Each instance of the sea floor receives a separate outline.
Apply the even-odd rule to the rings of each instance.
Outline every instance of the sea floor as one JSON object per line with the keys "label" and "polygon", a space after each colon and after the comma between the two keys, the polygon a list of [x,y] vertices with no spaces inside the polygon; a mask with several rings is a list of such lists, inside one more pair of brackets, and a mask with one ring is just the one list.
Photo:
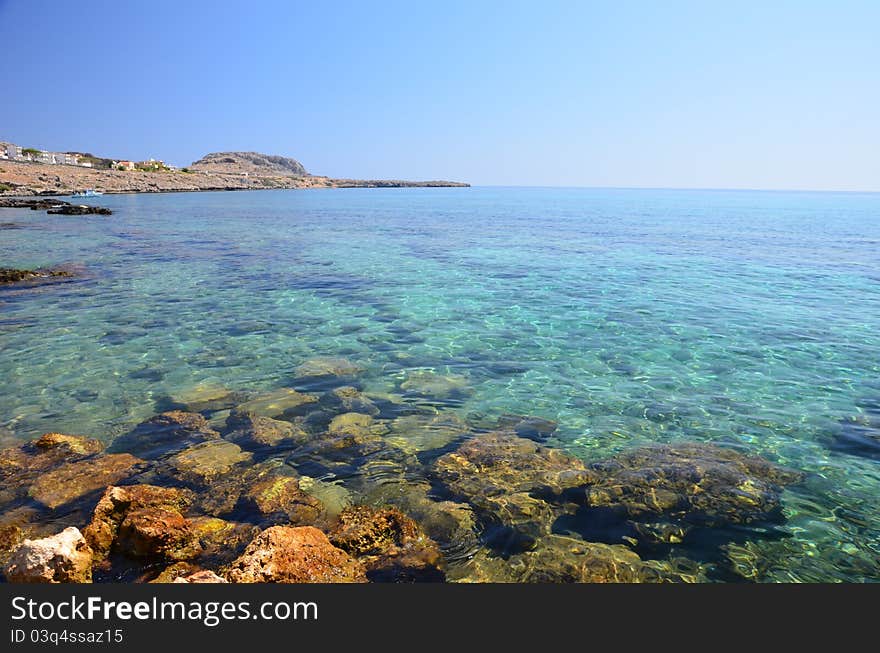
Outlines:
{"label": "sea floor", "polygon": [[[273,191],[100,197],[115,215],[68,217],[8,208],[0,218],[0,265],[28,269],[66,264],[77,275],[37,286],[0,287],[0,442],[0,528],[11,544],[77,526],[96,551],[95,580],[167,580],[205,568],[241,582],[255,577],[247,546],[273,547],[267,527],[315,525],[352,562],[350,577],[374,580],[528,581],[874,581],[880,579],[880,248],[880,194],[473,188]],[[118,524],[101,541],[95,508],[114,485],[170,487],[173,494],[141,501],[143,510],[177,513],[180,538],[169,549],[143,544],[143,528]],[[83,435],[94,442],[26,444],[49,432]]]}

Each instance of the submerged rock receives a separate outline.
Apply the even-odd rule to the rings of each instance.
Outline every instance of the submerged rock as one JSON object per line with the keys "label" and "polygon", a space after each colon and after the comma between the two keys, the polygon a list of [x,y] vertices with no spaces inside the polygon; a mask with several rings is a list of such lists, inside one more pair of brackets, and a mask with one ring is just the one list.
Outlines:
{"label": "submerged rock", "polygon": [[841,420],[830,443],[830,448],[835,451],[880,461],[880,410],[875,409],[860,415]]}
{"label": "submerged rock", "polygon": [[253,450],[262,450],[288,444],[303,443],[309,439],[309,434],[302,428],[287,421],[278,420],[239,410],[235,410],[226,419],[227,432],[224,437],[246,449]]}
{"label": "submerged rock", "polygon": [[355,506],[347,509],[340,514],[338,523],[329,536],[333,544],[358,558],[365,566],[369,580],[392,582],[439,582],[444,580],[443,559],[437,544],[426,535],[416,522],[394,508],[375,509],[364,506]]}
{"label": "submerged rock", "polygon": [[324,393],[319,400],[318,404],[321,409],[333,414],[352,413],[362,413],[368,415],[375,416],[379,414],[380,410],[374,402],[366,395],[352,386],[343,386]]}
{"label": "submerged rock", "polygon": [[299,479],[293,476],[286,476],[275,474],[270,474],[262,477],[249,485],[242,495],[245,505],[255,510],[265,517],[279,516],[283,521],[296,525],[310,525],[316,523],[323,513],[323,505],[317,498],[304,492],[300,488]]}
{"label": "submerged rock", "polygon": [[291,388],[280,388],[280,389],[259,395],[244,403],[237,406],[235,411],[242,414],[247,413],[259,416],[277,419],[293,417],[301,415],[317,403],[318,397],[314,395],[301,393]]}
{"label": "submerged rock", "polygon": [[464,396],[473,392],[469,379],[465,376],[456,374],[442,374],[429,370],[415,370],[407,373],[405,378],[400,384],[400,388],[403,392],[428,398],[434,398],[444,400]]}
{"label": "submerged rock", "polygon": [[317,357],[308,360],[299,365],[295,371],[296,376],[300,378],[315,377],[354,377],[364,371],[364,368],[352,362],[345,358],[337,357]]}
{"label": "submerged rock", "polygon": [[100,207],[88,205],[74,205],[66,203],[59,207],[48,209],[46,214],[55,215],[111,215],[112,211],[105,207]]}
{"label": "submerged rock", "polygon": [[4,571],[7,581],[14,583],[89,583],[92,579],[92,550],[80,531],[76,528],[70,527],[56,535],[38,540],[25,540],[13,553]]}
{"label": "submerged rock", "polygon": [[191,523],[183,517],[182,511],[192,500],[191,493],[175,488],[166,488],[143,484],[123,487],[108,487],[95,508],[92,520],[85,530],[85,537],[99,559],[112,552],[138,558],[158,558],[170,560],[186,560],[196,556],[201,551]]}
{"label": "submerged rock", "polygon": [[131,431],[117,438],[110,447],[111,451],[127,452],[148,459],[159,458],[205,441],[220,439],[220,434],[209,427],[205,418],[200,414],[176,410],[159,414],[141,423]]}
{"label": "submerged rock", "polygon": [[211,440],[190,447],[176,454],[165,461],[164,467],[169,475],[190,486],[197,487],[208,487],[217,479],[227,474],[237,465],[252,460],[252,454],[245,452],[236,444],[223,440]]}
{"label": "submerged rock", "polygon": [[470,429],[469,425],[455,413],[451,411],[443,411],[433,414],[420,414],[404,415],[391,420],[387,441],[409,453],[413,453],[430,450],[443,448],[469,433]]}
{"label": "submerged rock", "polygon": [[520,437],[531,439],[539,442],[543,442],[549,438],[556,430],[558,425],[555,421],[538,417],[509,414],[505,414],[500,417],[498,421],[498,428],[501,430],[510,430]]}
{"label": "submerged rock", "polygon": [[549,533],[554,522],[566,509],[548,501],[544,497],[556,497],[569,489],[584,485],[593,477],[581,461],[566,455],[560,451],[541,446],[530,440],[502,432],[485,434],[464,442],[458,449],[439,458],[434,464],[433,472],[437,479],[455,496],[470,503],[485,520],[502,528],[493,539],[497,539],[497,546],[504,548],[528,547],[538,538]]}
{"label": "submerged rock", "polygon": [[590,542],[558,535],[547,535],[537,541],[533,549],[510,557],[506,559],[493,556],[485,551],[479,553],[465,566],[457,570],[453,579],[460,582],[572,583],[600,583],[695,582],[703,579],[702,573],[682,574],[668,563],[641,560],[640,556],[624,545],[612,545]]}
{"label": "submerged rock", "polygon": [[363,566],[344,551],[332,545],[324,533],[313,527],[298,527],[276,526],[267,529],[254,538],[243,554],[230,565],[225,575],[233,583],[339,583],[366,582]]}
{"label": "submerged rock", "polygon": [[44,434],[34,442],[34,446],[39,450],[43,450],[64,449],[72,454],[87,455],[98,453],[103,449],[102,443],[98,440],[77,435],[70,435],[52,432]]}
{"label": "submerged rock", "polygon": [[748,524],[754,522],[780,522],[783,518],[780,499],[783,486],[801,481],[804,474],[779,467],[762,458],[744,455],[735,451],[707,444],[693,443],[681,443],[672,445],[654,445],[627,452],[589,466],[595,478],[585,489],[586,504],[589,509],[600,510],[604,520],[618,519],[627,520],[632,528],[631,537],[644,542],[680,542],[692,526],[718,526],[728,524]]}
{"label": "submerged rock", "polygon": [[142,460],[127,454],[107,454],[67,463],[40,475],[29,488],[28,495],[48,508],[54,509],[99,491],[132,475]]}

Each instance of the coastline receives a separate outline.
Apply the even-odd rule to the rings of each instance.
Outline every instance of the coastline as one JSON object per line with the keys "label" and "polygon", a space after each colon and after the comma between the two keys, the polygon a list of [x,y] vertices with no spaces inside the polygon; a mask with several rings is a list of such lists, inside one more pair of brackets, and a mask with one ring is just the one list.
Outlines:
{"label": "coastline", "polygon": [[420,187],[470,187],[467,183],[440,180],[420,181],[396,180],[361,180],[309,175],[305,176],[275,175],[250,175],[201,171],[172,171],[162,172],[99,170],[74,166],[8,161],[0,161],[0,196],[40,196],[67,195],[90,187],[108,194],[264,190],[319,188],[397,188]]}

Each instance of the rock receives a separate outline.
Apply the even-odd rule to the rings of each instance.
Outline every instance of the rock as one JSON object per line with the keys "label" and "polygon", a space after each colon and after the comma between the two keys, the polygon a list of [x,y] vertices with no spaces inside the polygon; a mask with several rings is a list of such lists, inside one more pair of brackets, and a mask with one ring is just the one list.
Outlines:
{"label": "rock", "polygon": [[392,420],[387,441],[409,453],[443,448],[469,433],[470,429],[467,423],[452,411],[442,411],[435,414],[417,414],[400,416]]}
{"label": "rock", "polygon": [[380,410],[368,396],[351,386],[343,386],[324,393],[319,400],[319,405],[321,409],[334,414],[351,413],[360,413],[373,416],[379,415]]}
{"label": "rock", "polygon": [[358,375],[365,370],[364,368],[344,358],[334,357],[315,357],[304,362],[296,368],[295,374],[298,378],[317,377],[353,377]]}
{"label": "rock", "polygon": [[59,207],[47,210],[47,213],[53,215],[90,215],[94,214],[101,215],[111,215],[112,211],[109,208],[86,205],[77,205],[65,204]]}
{"label": "rock", "polygon": [[191,493],[178,489],[141,484],[121,487],[109,487],[96,506],[91,522],[85,530],[85,536],[97,557],[102,558],[112,551],[136,557],[158,557],[173,560],[184,560],[195,556],[199,551],[196,535],[191,525],[181,513],[192,501]]}
{"label": "rock", "polygon": [[433,398],[443,400],[464,396],[472,392],[469,379],[463,375],[451,374],[444,375],[430,370],[415,370],[407,373],[405,378],[400,384],[400,388],[405,394],[424,397],[429,399]]}
{"label": "rock", "polygon": [[28,286],[36,283],[72,277],[73,275],[70,271],[66,270],[39,269],[35,270],[26,270],[7,268],[0,268],[0,285],[28,282]]}
{"label": "rock", "polygon": [[92,551],[82,534],[77,528],[71,527],[56,535],[38,540],[25,540],[12,555],[4,571],[8,581],[14,583],[91,583]]}
{"label": "rock", "polygon": [[354,412],[338,415],[332,419],[328,427],[328,431],[333,434],[342,434],[349,433],[368,437],[372,432],[371,428],[374,422],[373,418],[369,415]]}
{"label": "rock", "polygon": [[243,554],[231,564],[225,576],[233,583],[337,583],[366,582],[364,567],[345,552],[332,545],[324,533],[311,526],[299,527],[277,526],[266,529],[254,538]]}
{"label": "rock", "polygon": [[555,520],[565,512],[565,508],[547,501],[548,497],[558,497],[568,490],[585,484],[593,477],[581,461],[554,449],[541,446],[530,440],[518,437],[509,433],[497,432],[479,436],[465,442],[456,450],[441,457],[434,463],[433,474],[455,496],[470,503],[484,519],[501,527],[497,534],[497,546],[504,548],[528,547],[536,538],[549,533]]}
{"label": "rock", "polygon": [[40,450],[48,450],[58,448],[64,448],[72,454],[87,455],[98,453],[103,449],[102,443],[98,440],[77,435],[69,435],[53,432],[44,434],[34,442],[34,446]]}
{"label": "rock", "polygon": [[880,460],[880,409],[872,409],[860,415],[841,420],[830,442],[830,448],[835,451],[876,460]]}
{"label": "rock", "polygon": [[204,417],[197,413],[189,413],[175,410],[156,415],[138,425],[135,429],[117,438],[110,447],[110,451],[125,451],[146,459],[154,459],[162,457],[198,443],[219,439],[221,435],[209,427]]}
{"label": "rock", "polygon": [[346,509],[340,514],[338,523],[329,536],[332,543],[356,557],[365,565],[369,580],[391,582],[440,582],[444,580],[443,559],[437,544],[424,533],[416,522],[394,508],[375,509],[365,506],[357,506]]}
{"label": "rock", "polygon": [[202,551],[199,557],[199,562],[206,561],[215,566],[228,563],[240,555],[259,531],[257,527],[252,524],[231,521],[209,516],[197,516],[189,519],[192,531],[200,543]]}
{"label": "rock", "polygon": [[301,393],[291,388],[282,388],[277,390],[259,395],[248,401],[237,406],[235,410],[239,413],[248,413],[260,416],[278,419],[284,417],[294,417],[302,414],[318,402],[318,397],[314,395]]}
{"label": "rock", "polygon": [[541,443],[545,441],[557,430],[557,424],[555,421],[538,417],[526,416],[510,414],[505,414],[500,417],[498,421],[498,428],[501,430],[510,430],[516,433],[520,437],[531,439]]}
{"label": "rock", "polygon": [[783,485],[801,482],[803,474],[779,467],[762,458],[744,455],[733,450],[702,443],[678,443],[673,445],[657,445],[640,448],[591,465],[590,470],[594,477],[584,490],[587,510],[600,511],[605,521],[617,519],[629,522],[634,539],[648,543],[681,541],[692,526],[718,526],[759,522],[778,522],[783,519],[780,497]]}
{"label": "rock", "polygon": [[340,483],[327,482],[307,476],[299,476],[299,489],[305,493],[320,501],[323,506],[325,515],[331,520],[336,518],[346,508],[352,503],[351,493]]}
{"label": "rock", "polygon": [[35,500],[49,508],[54,509],[87,496],[132,475],[142,461],[129,454],[107,454],[68,463],[40,475],[29,489],[28,494]]}
{"label": "rock", "polygon": [[195,413],[211,413],[232,408],[244,400],[242,393],[234,392],[219,384],[208,382],[203,382],[174,395],[171,403],[185,411]]}
{"label": "rock", "polygon": [[195,487],[207,487],[217,479],[227,474],[237,465],[252,460],[252,454],[245,452],[236,444],[223,440],[210,440],[190,447],[169,458],[166,462],[168,474],[188,485]]}
{"label": "rock", "polygon": [[456,571],[453,579],[462,582],[570,583],[632,583],[655,582],[692,582],[704,580],[702,574],[684,575],[679,573],[669,564],[644,561],[634,552],[626,546],[595,543],[558,535],[548,535],[538,540],[533,549],[504,559],[482,551],[466,566]]}
{"label": "rock", "polygon": [[229,416],[226,421],[227,432],[224,437],[246,449],[253,450],[262,450],[288,444],[305,443],[309,438],[309,434],[302,428],[289,422],[260,416],[252,412],[243,412],[235,409]]}
{"label": "rock", "polygon": [[229,583],[226,579],[222,578],[212,571],[208,570],[203,570],[186,576],[177,577],[173,582],[176,583],[198,584],[207,583]]}
{"label": "rock", "polygon": [[283,517],[283,521],[296,525],[310,525],[315,523],[323,513],[323,506],[319,500],[301,490],[298,479],[293,476],[285,476],[275,474],[263,476],[248,486],[242,496],[246,505],[256,510],[263,516],[270,517],[274,515]]}

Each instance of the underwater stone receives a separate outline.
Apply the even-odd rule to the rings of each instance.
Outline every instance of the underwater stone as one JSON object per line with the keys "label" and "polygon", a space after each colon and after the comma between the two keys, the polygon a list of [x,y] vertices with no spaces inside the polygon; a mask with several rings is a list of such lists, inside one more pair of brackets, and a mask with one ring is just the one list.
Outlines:
{"label": "underwater stone", "polygon": [[414,394],[428,398],[447,399],[468,394],[473,390],[467,377],[456,374],[449,374],[445,375],[429,370],[415,370],[407,373],[405,378],[400,384],[400,389],[407,394]]}
{"label": "underwater stone", "polygon": [[220,434],[209,427],[204,417],[199,414],[175,410],[159,414],[141,423],[131,431],[119,437],[112,444],[109,450],[117,452],[127,452],[148,459],[155,459],[178,451],[194,444],[220,438]]}
{"label": "underwater stone", "polygon": [[500,417],[498,421],[498,428],[501,430],[511,430],[521,437],[526,438],[540,442],[547,440],[556,430],[558,425],[555,421],[538,417],[509,414],[505,414]]}
{"label": "underwater stone", "polygon": [[187,484],[197,487],[206,487],[218,478],[228,473],[232,468],[240,463],[251,460],[252,454],[244,451],[236,444],[223,440],[210,440],[196,445],[184,450],[165,461],[169,469],[169,474]]}
{"label": "underwater stone", "polygon": [[389,582],[439,582],[444,580],[443,559],[437,544],[424,533],[417,523],[395,508],[374,509],[366,506],[355,506],[347,509],[341,513],[338,523],[329,536],[333,544],[358,558],[364,564],[369,580]]}
{"label": "underwater stone", "polygon": [[867,413],[841,420],[830,443],[830,448],[835,451],[876,460],[880,460],[880,410],[874,409]]}
{"label": "underwater stone", "polygon": [[496,557],[485,551],[481,551],[466,565],[456,570],[452,579],[459,582],[550,583],[622,583],[695,582],[704,579],[700,573],[686,575],[679,572],[669,563],[643,560],[634,552],[624,545],[612,545],[590,542],[558,535],[547,535],[536,542],[533,549],[507,558]]}
{"label": "underwater stone", "polygon": [[347,413],[361,413],[374,416],[379,414],[380,410],[368,396],[352,386],[343,386],[324,393],[319,400],[320,409],[336,414]]}
{"label": "underwater stone", "polygon": [[252,412],[243,412],[237,409],[226,418],[226,426],[228,431],[223,437],[247,449],[264,449],[278,446],[287,443],[301,443],[308,440],[309,434],[302,428],[290,422],[257,415]]}
{"label": "underwater stone", "polygon": [[364,368],[352,362],[345,358],[335,357],[317,357],[308,360],[299,365],[295,371],[296,376],[301,378],[330,376],[337,377],[351,377],[356,376],[365,370]]}
{"label": "underwater stone", "polygon": [[310,525],[315,523],[323,513],[323,506],[318,499],[300,490],[299,479],[293,476],[266,475],[251,484],[245,491],[242,496],[246,505],[254,509],[264,516],[269,517],[275,515],[281,516],[284,521],[296,525]]}
{"label": "underwater stone", "polygon": [[113,550],[133,558],[160,558],[170,560],[187,560],[195,557],[200,553],[201,548],[189,522],[176,508],[151,507],[129,510],[119,526]]}
{"label": "underwater stone", "polygon": [[538,538],[549,533],[555,520],[569,508],[545,501],[543,496],[557,497],[567,490],[585,485],[592,477],[582,462],[557,450],[541,446],[530,440],[502,432],[485,434],[464,442],[458,449],[439,458],[434,464],[433,473],[455,496],[470,503],[484,519],[502,527],[489,536],[496,546],[503,549],[529,547]]}
{"label": "underwater stone", "polygon": [[80,531],[76,528],[71,527],[53,536],[36,540],[25,540],[13,553],[4,571],[7,581],[14,583],[91,583],[92,550]]}
{"label": "underwater stone", "polygon": [[54,509],[87,496],[132,475],[136,470],[136,466],[143,462],[139,459],[127,454],[109,454],[63,464],[59,467],[41,474],[30,487],[28,493],[32,498],[49,508]]}
{"label": "underwater stone", "polygon": [[44,434],[33,443],[37,449],[46,450],[58,448],[64,448],[73,454],[84,455],[89,455],[97,453],[103,450],[103,444],[98,440],[77,435],[69,435],[53,432]]}
{"label": "underwater stone", "polygon": [[[601,508],[605,514],[641,523],[634,530],[635,536],[649,541],[674,542],[682,539],[690,525],[707,526],[783,520],[780,500],[782,486],[800,482],[804,474],[777,466],[764,459],[708,444],[694,443],[681,443],[672,445],[653,445],[623,453],[590,466],[590,470],[597,478],[585,488],[585,498],[588,508]],[[672,526],[664,527],[662,522],[670,522]]]}
{"label": "underwater stone", "polygon": [[234,411],[241,413],[251,413],[259,416],[277,419],[296,416],[300,415],[317,403],[318,397],[314,395],[301,393],[291,388],[280,388],[280,389],[258,395],[250,400],[237,406]]}
{"label": "underwater stone", "polygon": [[442,411],[434,414],[416,414],[399,416],[390,422],[388,440],[392,444],[409,453],[424,451],[443,448],[470,432],[470,426],[453,411]]}
{"label": "underwater stone", "polygon": [[366,582],[365,572],[361,564],[342,550],[332,545],[324,533],[311,526],[299,527],[277,526],[266,529],[255,537],[243,554],[230,565],[225,575],[233,583],[339,583]]}

